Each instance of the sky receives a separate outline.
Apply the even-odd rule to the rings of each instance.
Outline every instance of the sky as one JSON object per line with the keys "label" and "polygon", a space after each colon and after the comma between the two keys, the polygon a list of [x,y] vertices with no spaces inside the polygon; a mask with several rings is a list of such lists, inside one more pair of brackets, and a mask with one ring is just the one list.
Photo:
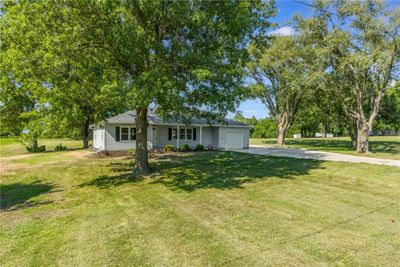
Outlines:
{"label": "sky", "polygon": [[[300,3],[289,0],[276,0],[277,14],[271,21],[276,23],[280,26],[272,32],[276,34],[289,35],[294,31],[290,26],[290,19],[296,14],[300,14],[303,16],[308,16],[312,14],[312,8]],[[238,109],[245,117],[250,117],[254,116],[257,118],[264,118],[268,116],[268,111],[265,105],[259,100],[248,100],[241,103]],[[389,6],[400,7],[400,0],[391,0],[387,2]],[[300,0],[303,2],[309,3],[312,1],[306,0]],[[232,118],[235,114],[231,113],[227,116]]]}

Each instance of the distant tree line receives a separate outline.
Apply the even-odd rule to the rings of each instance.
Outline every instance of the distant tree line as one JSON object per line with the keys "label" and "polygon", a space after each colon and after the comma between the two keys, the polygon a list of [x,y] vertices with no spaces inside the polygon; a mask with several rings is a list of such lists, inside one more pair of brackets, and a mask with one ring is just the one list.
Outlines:
{"label": "distant tree line", "polygon": [[[285,134],[285,137],[291,137],[295,134],[301,134],[302,137],[314,137],[316,133],[331,134],[335,136],[350,136],[351,132],[348,128],[348,122],[343,118],[346,118],[344,114],[330,111],[315,98],[314,101],[310,101],[306,107],[300,110],[293,124]],[[383,98],[381,110],[376,120],[373,134],[397,133],[400,132],[400,91],[393,87]],[[277,138],[278,134],[278,129],[276,121],[270,117],[262,118],[258,119],[254,116],[249,118],[244,117],[242,113],[236,113],[233,119],[250,125],[252,126],[250,133],[252,138]]]}
{"label": "distant tree line", "polygon": [[[249,98],[258,98],[264,103],[275,123],[275,135],[279,145],[284,144],[286,136],[293,132],[302,133],[303,136],[310,136],[317,131],[350,136],[354,147],[360,153],[369,152],[369,135],[383,128],[397,130],[399,126],[399,97],[400,57],[400,9],[390,9],[383,1],[316,1],[307,5],[312,7],[313,15],[305,18],[297,14],[293,19],[294,34],[290,36],[272,36],[267,46],[250,45],[251,60],[246,68],[250,81]],[[253,135],[271,136],[271,132],[266,133],[259,129],[260,125],[269,124],[270,120],[256,122]],[[269,125],[266,129],[272,129]]]}

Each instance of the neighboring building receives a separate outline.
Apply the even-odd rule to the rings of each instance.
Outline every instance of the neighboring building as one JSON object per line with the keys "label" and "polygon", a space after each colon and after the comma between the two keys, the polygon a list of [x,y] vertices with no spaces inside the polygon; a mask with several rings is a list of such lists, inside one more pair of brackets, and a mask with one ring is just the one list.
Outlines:
{"label": "neighboring building", "polygon": [[[186,124],[178,120],[163,120],[149,109],[148,116],[148,122],[149,124],[147,133],[148,145],[149,148],[163,148],[166,144],[174,145],[174,147],[179,147],[184,144],[188,144],[190,148],[195,148],[198,144],[202,144],[206,148],[210,145],[215,149],[241,149],[249,147],[249,132],[251,126],[243,123],[231,120],[227,120],[223,123],[214,123],[208,124],[206,119],[193,119],[190,124]],[[135,123],[136,111],[129,111],[108,119],[103,122],[93,126],[93,145],[95,149],[112,151],[125,150],[135,147],[136,143],[136,132]]]}

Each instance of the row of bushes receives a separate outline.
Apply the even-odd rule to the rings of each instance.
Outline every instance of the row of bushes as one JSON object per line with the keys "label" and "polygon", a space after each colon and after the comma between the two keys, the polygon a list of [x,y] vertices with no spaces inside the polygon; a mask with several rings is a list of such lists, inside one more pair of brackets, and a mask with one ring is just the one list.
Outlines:
{"label": "row of bushes", "polygon": [[46,147],[43,145],[44,146],[39,146],[35,147],[31,146],[26,146],[26,150],[31,153],[35,153],[44,152],[46,151]]}
{"label": "row of bushes", "polygon": [[[44,146],[39,146],[35,147],[31,146],[26,146],[26,150],[31,153],[36,153],[45,152],[46,150],[46,146],[42,145]],[[55,151],[63,151],[67,150],[67,147],[62,145],[61,143],[55,147]]]}
{"label": "row of bushes", "polygon": [[[175,147],[173,145],[169,144],[164,146],[164,151],[174,151],[175,149]],[[190,149],[189,145],[188,144],[184,144],[179,147],[180,152],[181,151],[189,151]],[[200,144],[198,144],[195,149],[195,150],[200,151],[204,150],[204,146]],[[211,145],[210,144],[207,148],[208,150],[212,150],[213,149]]]}

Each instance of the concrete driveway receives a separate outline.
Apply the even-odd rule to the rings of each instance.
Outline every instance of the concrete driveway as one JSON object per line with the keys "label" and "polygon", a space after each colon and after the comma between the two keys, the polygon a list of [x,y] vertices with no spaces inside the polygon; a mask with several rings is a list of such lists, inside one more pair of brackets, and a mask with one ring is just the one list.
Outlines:
{"label": "concrete driveway", "polygon": [[302,149],[281,148],[277,147],[263,146],[252,146],[248,149],[240,150],[234,150],[240,152],[259,155],[278,156],[283,157],[287,157],[307,159],[321,160],[328,161],[351,162],[365,163],[374,164],[378,164],[392,166],[400,167],[400,160],[382,159],[367,157],[347,155],[343,154],[327,152]]}

